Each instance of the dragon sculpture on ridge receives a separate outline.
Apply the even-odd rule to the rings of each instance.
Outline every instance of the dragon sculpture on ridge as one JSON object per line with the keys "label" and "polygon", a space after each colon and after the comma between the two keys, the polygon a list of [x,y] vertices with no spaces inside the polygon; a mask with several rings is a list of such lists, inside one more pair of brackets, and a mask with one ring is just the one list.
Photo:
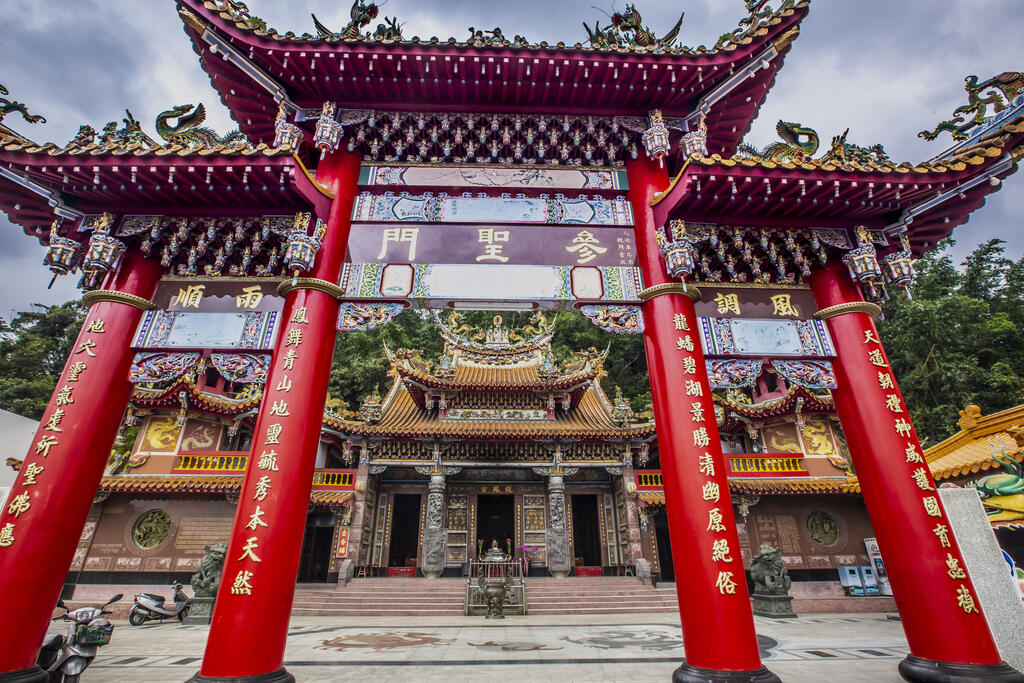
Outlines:
{"label": "dragon sculpture on ridge", "polygon": [[[169,142],[202,147],[211,147],[219,145],[241,142],[247,142],[247,138],[240,130],[236,129],[223,136],[219,136],[211,128],[200,126],[206,120],[206,110],[202,103],[195,105],[188,104],[176,106],[159,114],[156,119],[155,127],[160,137]],[[171,119],[177,119],[173,125],[169,123]]]}
{"label": "dragon sculpture on ridge", "polygon": [[[970,75],[965,78],[965,90],[968,94],[968,104],[956,108],[951,119],[941,122],[931,131],[919,131],[918,136],[930,141],[934,140],[944,131],[950,132],[954,140],[959,141],[967,139],[969,130],[983,123],[989,116],[988,107],[992,105],[993,115],[1005,111],[1024,90],[1024,72],[1005,72],[979,83],[977,75]],[[972,115],[965,123],[964,115]]]}
{"label": "dragon sculpture on ridge", "polygon": [[617,12],[611,15],[611,24],[603,29],[600,25],[600,21],[596,22],[593,31],[584,21],[583,26],[587,33],[591,47],[599,49],[608,49],[627,46],[636,47],[653,48],[657,47],[672,48],[676,46],[676,39],[679,33],[685,13],[681,14],[675,26],[660,39],[649,28],[643,25],[641,15],[634,4],[627,4],[625,12]]}
{"label": "dragon sculpture on ridge", "polygon": [[[30,114],[26,104],[0,97],[0,122],[8,114],[15,112],[20,113],[26,122],[31,123],[45,123],[46,119],[42,115]],[[10,93],[7,88],[0,84],[0,95],[6,96]]]}
{"label": "dragon sculpture on ridge", "polygon": [[[369,25],[371,21],[378,16],[379,8],[375,3],[358,0],[354,0],[350,12],[350,22],[339,32],[332,31],[316,18],[315,14],[311,15],[316,29],[320,38],[329,39],[355,40],[361,37],[361,29]],[[385,16],[384,23],[378,24],[373,34],[367,33],[365,37],[377,40],[387,40],[394,41],[402,39],[402,31],[396,17],[389,18]]]}
{"label": "dragon sculpture on ridge", "polygon": [[[815,130],[798,123],[788,122],[780,120],[775,127],[782,142],[774,142],[761,149],[745,143],[739,145],[737,152],[739,157],[781,163],[803,163],[811,160],[820,147],[820,138]],[[849,128],[843,134],[833,137],[828,151],[817,160],[822,161],[831,161],[842,164],[851,162],[862,163],[878,163],[890,161],[888,156],[881,144],[864,147],[846,142]]]}

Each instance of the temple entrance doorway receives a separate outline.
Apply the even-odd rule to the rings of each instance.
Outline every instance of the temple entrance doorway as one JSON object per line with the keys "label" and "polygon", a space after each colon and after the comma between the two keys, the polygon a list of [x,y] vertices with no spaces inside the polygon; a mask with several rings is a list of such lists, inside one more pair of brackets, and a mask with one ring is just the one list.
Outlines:
{"label": "temple entrance doorway", "polygon": [[593,494],[572,494],[571,499],[571,504],[574,558],[576,566],[601,567],[602,563],[597,497]]}
{"label": "temple entrance doorway", "polygon": [[388,567],[416,567],[417,562],[419,539],[421,494],[395,494],[394,499],[391,526],[391,536],[388,563]]}
{"label": "temple entrance doorway", "polygon": [[514,526],[514,495],[478,495],[477,500],[478,509],[477,518],[477,546],[480,553],[486,553],[487,549],[491,547],[492,541],[496,541],[503,552],[509,552],[515,539]]}
{"label": "temple entrance doorway", "polygon": [[675,580],[673,559],[670,541],[670,538],[667,515],[663,506],[653,517],[654,534],[657,546],[658,562],[660,568],[661,580],[671,582]]}
{"label": "temple entrance doorway", "polygon": [[326,583],[329,579],[329,573],[334,537],[335,518],[334,514],[327,512],[316,512],[308,515],[301,554],[297,580],[301,583]]}

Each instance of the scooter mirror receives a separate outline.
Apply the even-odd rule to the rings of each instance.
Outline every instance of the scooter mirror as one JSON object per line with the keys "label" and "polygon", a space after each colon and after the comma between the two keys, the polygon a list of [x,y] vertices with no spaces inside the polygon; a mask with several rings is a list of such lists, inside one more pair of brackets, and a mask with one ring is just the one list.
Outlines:
{"label": "scooter mirror", "polygon": [[109,605],[118,601],[122,599],[124,595],[120,593],[115,595],[104,605]]}

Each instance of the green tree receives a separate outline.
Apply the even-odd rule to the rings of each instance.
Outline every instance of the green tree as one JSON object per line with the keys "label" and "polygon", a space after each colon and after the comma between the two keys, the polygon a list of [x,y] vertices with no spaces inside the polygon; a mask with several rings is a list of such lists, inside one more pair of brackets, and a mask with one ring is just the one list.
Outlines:
{"label": "green tree", "polygon": [[85,312],[80,303],[75,301],[56,306],[34,305],[32,310],[18,313],[9,321],[0,319],[0,408],[34,419],[41,418],[85,317]]}
{"label": "green tree", "polygon": [[944,242],[916,263],[917,276],[911,289],[912,299],[895,295],[884,307],[885,317],[878,328],[919,434],[933,444],[955,433],[959,410],[971,402],[988,414],[1024,403],[1024,378],[1019,374],[1024,365],[1024,289],[1024,261],[1014,262],[1004,256],[1003,241],[993,239],[978,246],[962,263],[962,269],[956,269],[948,252],[952,242]]}

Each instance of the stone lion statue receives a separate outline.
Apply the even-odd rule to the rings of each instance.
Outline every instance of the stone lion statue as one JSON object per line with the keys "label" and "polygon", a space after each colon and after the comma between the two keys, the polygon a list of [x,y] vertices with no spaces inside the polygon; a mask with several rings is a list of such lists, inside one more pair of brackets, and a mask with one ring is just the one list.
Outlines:
{"label": "stone lion statue", "polygon": [[753,558],[750,570],[754,585],[753,593],[767,595],[788,595],[792,583],[787,570],[781,558],[781,550],[766,544],[762,544]]}
{"label": "stone lion statue", "polygon": [[211,546],[205,546],[204,553],[197,570],[192,576],[190,581],[196,597],[215,597],[220,583],[228,544],[222,542]]}

